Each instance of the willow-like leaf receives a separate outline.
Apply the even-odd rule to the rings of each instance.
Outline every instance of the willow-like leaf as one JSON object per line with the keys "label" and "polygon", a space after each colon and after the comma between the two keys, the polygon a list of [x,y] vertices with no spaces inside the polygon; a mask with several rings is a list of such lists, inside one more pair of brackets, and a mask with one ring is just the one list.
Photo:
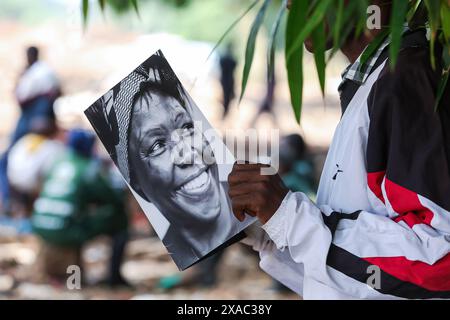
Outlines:
{"label": "willow-like leaf", "polygon": [[442,97],[447,87],[449,76],[450,74],[448,70],[443,74],[443,75],[440,81],[439,88],[438,86],[438,91],[436,97],[436,102],[434,107],[436,111],[437,110],[439,106],[442,99]]}
{"label": "willow-like leaf", "polygon": [[98,0],[98,2],[102,16],[103,16],[104,19],[105,17],[105,12],[106,0]]}
{"label": "willow-like leaf", "polygon": [[342,20],[342,29],[339,35],[338,43],[334,43],[333,48],[327,60],[330,61],[343,45],[352,32],[354,32],[357,24],[358,1],[349,1],[345,8]]}
{"label": "willow-like leaf", "polygon": [[360,60],[360,67],[362,67],[366,64],[370,57],[372,57],[389,34],[389,30],[388,29],[384,29],[378,34],[366,48],[362,54]]}
{"label": "willow-like leaf", "polygon": [[251,3],[251,5],[230,25],[222,35],[208,55],[206,61],[208,60],[215,51],[218,48],[225,38],[237,24],[241,21],[244,16],[248,14],[253,7],[260,1],[256,0]]}
{"label": "willow-like leaf", "polygon": [[106,0],[98,0],[98,3],[100,8],[103,13],[105,9],[105,4]]}
{"label": "willow-like leaf", "polygon": [[340,41],[339,41],[343,24],[344,12],[344,0],[338,0],[337,10],[335,24],[334,23],[333,42],[335,47],[337,47]]}
{"label": "willow-like leaf", "polygon": [[442,29],[443,31],[441,35],[444,39],[441,41],[443,45],[442,55],[443,71],[436,95],[436,103],[434,107],[436,111],[441,102],[443,94],[447,88],[449,82],[448,80],[450,72],[450,47],[448,43],[449,40],[448,33],[446,35],[446,29],[450,23],[450,4],[441,3],[441,17]]}
{"label": "willow-like leaf", "polygon": [[[306,23],[302,24],[299,34],[296,36],[292,45],[287,53],[287,58],[290,58],[294,51],[296,51],[299,47],[303,47],[303,44],[307,37],[311,35],[312,31],[323,21],[326,15],[326,12],[333,0],[321,0],[317,5],[311,16],[307,19]],[[303,0],[298,2],[304,2]]]}
{"label": "willow-like leaf", "polygon": [[327,39],[326,34],[325,25],[325,21],[324,21],[313,31],[312,36],[314,51],[314,56],[316,67],[317,72],[323,98],[325,95],[325,78],[326,64],[325,60],[326,42]]}
{"label": "willow-like leaf", "polygon": [[369,5],[369,4],[368,0],[359,0],[353,2],[357,3],[356,9],[357,7],[356,16],[356,27],[355,36],[358,37],[361,35],[366,28],[367,24],[367,9]]}
{"label": "willow-like leaf", "polygon": [[89,0],[83,0],[82,3],[82,9],[83,23],[84,29],[87,25],[88,16],[89,6]]}
{"label": "willow-like leaf", "polygon": [[268,48],[268,81],[272,78],[275,71],[275,58],[276,40],[279,28],[285,12],[286,8],[287,0],[283,0],[283,1],[280,8],[278,12],[274,23],[271,30]]}
{"label": "willow-like leaf", "polygon": [[339,43],[336,45],[334,45],[327,59],[327,63],[330,62],[330,61],[340,49],[345,42],[346,40],[354,30],[354,26],[350,24],[346,25],[344,25],[344,27],[342,31],[340,36]]}
{"label": "willow-like leaf", "polygon": [[393,2],[392,7],[392,11],[390,23],[390,27],[391,41],[389,48],[390,64],[392,71],[395,67],[400,49],[403,31],[404,29],[405,17],[408,11],[409,0],[397,0]]}
{"label": "willow-like leaf", "polygon": [[441,17],[442,29],[445,37],[444,41],[449,47],[450,41],[450,2],[448,5],[444,2],[442,3],[441,4]]}
{"label": "willow-like leaf", "polygon": [[[435,111],[439,107],[441,100],[449,82],[448,80],[450,72],[450,46],[444,44],[442,55],[443,70],[443,74],[439,84],[438,89],[436,96],[436,98]],[[445,43],[445,40],[442,40],[443,43]]]}
{"label": "willow-like leaf", "polygon": [[[313,13],[313,12],[316,7],[318,3],[319,2],[323,0],[312,0],[312,1],[310,0],[309,3],[307,14],[307,17],[310,17]],[[298,0],[293,0],[296,1]]]}
{"label": "willow-like leaf", "polygon": [[307,17],[308,4],[307,1],[293,1],[287,20],[285,38],[286,42],[285,47],[285,58],[291,101],[292,106],[297,122],[300,123],[302,102],[303,86],[303,46],[298,46],[294,48],[297,35],[299,34],[306,23]]}
{"label": "willow-like leaf", "polygon": [[435,45],[438,31],[440,23],[440,1],[434,0],[424,0],[428,11],[429,23],[431,32],[430,47],[430,53],[431,63],[434,70],[436,68],[435,49]]}
{"label": "willow-like leaf", "polygon": [[446,45],[443,49],[442,59],[444,64],[444,69],[450,71],[450,46]]}
{"label": "willow-like leaf", "polygon": [[137,0],[130,0],[135,11],[139,19],[140,19],[139,7],[138,6]]}
{"label": "willow-like leaf", "polygon": [[245,60],[243,72],[241,88],[241,92],[239,102],[241,101],[245,91],[253,60],[257,35],[260,28],[264,19],[265,14],[271,0],[265,0],[252,24],[250,32],[247,41],[245,56]]}
{"label": "willow-like leaf", "polygon": [[410,7],[410,8],[408,11],[406,18],[408,22],[411,21],[417,12],[422,3],[422,0],[414,0],[414,1]]}

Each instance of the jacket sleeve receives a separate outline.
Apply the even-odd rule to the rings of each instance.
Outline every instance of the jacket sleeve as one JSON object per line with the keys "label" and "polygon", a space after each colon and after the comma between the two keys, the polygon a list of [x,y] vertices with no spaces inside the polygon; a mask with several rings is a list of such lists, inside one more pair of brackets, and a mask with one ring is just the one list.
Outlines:
{"label": "jacket sleeve", "polygon": [[[269,247],[260,249],[262,267],[276,269],[285,264],[296,270],[284,283],[289,287],[299,287],[299,273],[304,273],[304,279],[311,279],[346,295],[357,298],[376,298],[382,294],[400,298],[450,298],[450,183],[448,145],[448,127],[442,126],[449,121],[443,118],[449,113],[435,112],[434,105],[436,88],[434,75],[425,68],[409,68],[394,74],[388,73],[379,78],[372,89],[368,103],[370,118],[369,136],[366,151],[367,189],[385,209],[386,215],[362,210],[351,213],[338,212],[326,205],[318,207],[302,193],[289,193],[273,217],[262,227],[276,246],[276,251]],[[283,252],[284,257],[279,257],[275,251]]]}

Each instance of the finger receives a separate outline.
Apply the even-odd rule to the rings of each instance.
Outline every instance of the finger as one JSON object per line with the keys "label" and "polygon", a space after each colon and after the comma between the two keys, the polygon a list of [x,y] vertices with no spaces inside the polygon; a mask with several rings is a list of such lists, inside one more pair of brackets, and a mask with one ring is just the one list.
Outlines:
{"label": "finger", "polygon": [[235,172],[229,175],[228,179],[228,183],[230,187],[231,186],[243,183],[265,182],[269,182],[271,178],[271,177],[266,175],[262,175],[257,171],[242,171],[240,172]]}
{"label": "finger", "polygon": [[237,184],[230,187],[228,192],[230,197],[236,197],[236,196],[248,194],[254,192],[265,193],[269,190],[270,186],[268,182],[264,181],[260,181],[258,182],[253,182]]}
{"label": "finger", "polygon": [[236,205],[232,205],[232,210],[235,217],[241,222],[242,222],[246,219],[245,218],[244,206]]}
{"label": "finger", "polygon": [[243,222],[245,219],[245,214],[243,210],[233,209],[233,213],[236,218],[241,222]]}
{"label": "finger", "polygon": [[256,214],[253,209],[252,211],[251,205],[252,201],[250,196],[246,195],[242,195],[244,196],[239,196],[231,198],[232,205],[232,209],[233,213],[238,220],[242,222],[245,218],[246,213],[247,214],[254,217]]}
{"label": "finger", "polygon": [[231,199],[232,203],[232,211],[235,217],[240,221],[244,221],[245,217],[244,208],[245,210],[245,204],[242,203],[237,201],[233,201],[233,199]]}

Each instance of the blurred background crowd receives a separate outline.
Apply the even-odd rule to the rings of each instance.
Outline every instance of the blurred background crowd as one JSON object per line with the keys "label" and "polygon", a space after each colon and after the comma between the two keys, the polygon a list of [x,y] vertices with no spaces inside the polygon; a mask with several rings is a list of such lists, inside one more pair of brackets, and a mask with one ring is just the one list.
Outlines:
{"label": "blurred background crowd", "polygon": [[[92,131],[83,113],[95,100],[155,51],[161,49],[191,96],[215,128],[220,131],[253,128],[263,131],[275,128],[280,130],[280,173],[290,190],[305,192],[313,198],[327,149],[340,116],[339,99],[336,89],[346,62],[342,56],[337,56],[327,69],[327,97],[322,97],[313,63],[306,63],[304,109],[300,126],[292,114],[284,68],[277,68],[272,79],[266,80],[265,60],[268,30],[263,28],[259,35],[253,69],[245,96],[238,106],[238,100],[246,36],[254,16],[254,11],[243,19],[211,56],[207,58],[218,39],[251,2],[240,0],[195,0],[187,1],[139,0],[139,16],[127,7],[128,1],[114,0],[113,5],[101,13],[93,0],[86,27],[82,23],[81,0],[1,0],[0,9],[0,136],[0,299],[70,298],[79,299],[111,298],[116,299],[211,299],[257,299],[298,298],[287,289],[273,281],[259,269],[257,254],[243,245],[237,244],[182,273],[178,272],[153,230]],[[79,265],[82,269],[82,290],[67,290],[67,265]],[[276,64],[284,64],[282,51],[276,54]]]}

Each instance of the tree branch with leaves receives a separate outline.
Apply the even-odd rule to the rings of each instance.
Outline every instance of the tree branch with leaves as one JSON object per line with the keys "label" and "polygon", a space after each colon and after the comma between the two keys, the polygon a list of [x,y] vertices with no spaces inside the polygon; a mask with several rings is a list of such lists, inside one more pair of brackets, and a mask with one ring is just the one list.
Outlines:
{"label": "tree branch with leaves", "polygon": [[[352,33],[357,37],[367,31],[368,8],[371,0],[289,0],[289,10],[287,10],[288,0],[254,0],[230,26],[215,45],[213,51],[217,49],[224,39],[245,15],[258,6],[255,18],[251,26],[247,40],[242,78],[240,100],[244,95],[248,81],[256,48],[256,39],[270,6],[278,6],[278,13],[271,29],[267,54],[268,79],[272,78],[275,68],[275,52],[280,29],[285,21],[285,40],[284,47],[286,68],[292,106],[296,120],[300,122],[303,98],[303,85],[304,81],[303,64],[304,53],[303,44],[306,39],[312,39],[314,46],[314,59],[322,94],[325,95],[326,71],[327,65]],[[362,66],[377,50],[386,37],[390,37],[389,55],[391,68],[395,67],[399,53],[401,41],[405,23],[413,30],[422,28],[430,31],[430,60],[433,68],[437,68],[435,51],[438,44],[442,49],[442,56],[438,57],[442,63],[442,76],[437,95],[436,109],[441,101],[442,95],[449,84],[450,62],[450,0],[394,0],[392,4],[391,17],[388,25],[381,26],[381,30],[360,56]],[[139,15],[138,0],[98,0],[98,4],[103,11],[106,5],[110,5],[118,11],[134,10]],[[89,0],[82,0],[82,7],[83,19],[85,26],[88,19]],[[191,0],[171,0],[176,7],[185,5]],[[327,52],[327,44],[331,40],[333,45],[332,49]],[[333,30],[328,36],[325,29]],[[287,13],[287,19],[283,18]]]}

